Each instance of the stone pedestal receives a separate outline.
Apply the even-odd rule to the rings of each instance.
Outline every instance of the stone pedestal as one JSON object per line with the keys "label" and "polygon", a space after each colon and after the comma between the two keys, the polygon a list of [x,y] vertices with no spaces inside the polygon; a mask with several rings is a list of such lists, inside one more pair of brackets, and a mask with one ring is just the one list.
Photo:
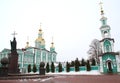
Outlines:
{"label": "stone pedestal", "polygon": [[41,75],[45,75],[45,68],[40,68],[39,71],[40,76]]}
{"label": "stone pedestal", "polygon": [[10,53],[9,56],[9,62],[8,69],[9,71],[7,72],[12,73],[19,73],[19,69],[18,66],[19,68],[18,63],[18,56],[17,52],[12,52],[14,53]]}
{"label": "stone pedestal", "polygon": [[4,77],[2,76],[8,76],[8,67],[0,67],[0,76]]}
{"label": "stone pedestal", "polygon": [[45,64],[46,63],[42,62],[40,63],[39,72],[40,75],[45,75],[45,67],[44,69]]}

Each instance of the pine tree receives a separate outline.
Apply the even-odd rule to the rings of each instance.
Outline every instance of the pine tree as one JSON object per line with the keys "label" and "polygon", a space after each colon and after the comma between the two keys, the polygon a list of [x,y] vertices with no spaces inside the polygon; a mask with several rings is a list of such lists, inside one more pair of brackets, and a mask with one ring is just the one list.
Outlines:
{"label": "pine tree", "polygon": [[59,61],[58,69],[60,70],[57,72],[62,72],[62,65]]}
{"label": "pine tree", "polygon": [[50,72],[49,63],[47,63],[46,68],[46,72],[49,73]]}
{"label": "pine tree", "polygon": [[92,64],[90,65],[95,66],[96,64],[96,62],[94,58],[92,58]]}
{"label": "pine tree", "polygon": [[85,60],[83,59],[82,58],[81,65],[81,66],[85,66],[86,64]]}
{"label": "pine tree", "polygon": [[86,66],[86,70],[89,71],[91,70],[91,68],[89,60],[87,60]]}
{"label": "pine tree", "polygon": [[33,72],[35,73],[37,70],[35,63],[33,66]]}
{"label": "pine tree", "polygon": [[70,66],[73,67],[75,66],[75,62],[73,61],[72,60]]}
{"label": "pine tree", "polygon": [[53,62],[52,61],[51,68],[51,72],[54,73],[55,71],[55,67]]}
{"label": "pine tree", "polygon": [[28,73],[31,72],[31,65],[29,63],[28,68]]}
{"label": "pine tree", "polygon": [[66,66],[66,71],[69,72],[70,72],[70,65],[67,61]]}
{"label": "pine tree", "polygon": [[79,69],[80,64],[78,58],[76,58],[75,63],[75,70],[76,72],[80,70]]}

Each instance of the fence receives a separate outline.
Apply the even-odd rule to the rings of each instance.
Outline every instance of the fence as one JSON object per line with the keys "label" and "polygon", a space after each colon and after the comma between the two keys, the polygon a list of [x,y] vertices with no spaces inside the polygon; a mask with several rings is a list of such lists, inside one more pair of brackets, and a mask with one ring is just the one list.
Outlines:
{"label": "fence", "polygon": [[[99,70],[99,66],[91,66],[91,71],[94,70]],[[81,66],[80,68],[79,66],[79,71],[86,71],[86,66]],[[73,71],[75,71],[75,67],[70,67],[70,72]],[[63,67],[62,70],[62,72],[66,72],[66,67]],[[55,69],[55,72],[58,72],[59,68],[57,66]]]}

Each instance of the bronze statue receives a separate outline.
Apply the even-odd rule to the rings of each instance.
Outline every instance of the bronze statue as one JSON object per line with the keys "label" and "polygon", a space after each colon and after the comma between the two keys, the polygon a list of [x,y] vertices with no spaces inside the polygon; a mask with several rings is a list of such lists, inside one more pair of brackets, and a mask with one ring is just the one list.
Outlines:
{"label": "bronze statue", "polygon": [[16,43],[17,45],[16,41],[15,36],[13,40],[14,41],[10,41],[11,45],[11,52],[16,52]]}

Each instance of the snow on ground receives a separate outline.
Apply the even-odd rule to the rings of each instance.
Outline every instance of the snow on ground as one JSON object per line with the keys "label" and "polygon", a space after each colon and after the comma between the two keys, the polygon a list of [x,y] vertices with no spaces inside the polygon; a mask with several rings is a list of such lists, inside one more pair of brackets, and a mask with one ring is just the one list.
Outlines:
{"label": "snow on ground", "polygon": [[85,71],[73,72],[75,71],[71,72],[57,72],[53,73],[49,72],[51,73],[45,73],[48,75],[101,75],[101,74],[98,70],[95,70],[91,71]]}
{"label": "snow on ground", "polygon": [[[67,72],[63,71],[65,72],[58,72],[52,73],[50,72],[45,74],[48,75],[100,75],[102,74],[98,71],[100,70],[94,70],[90,71],[85,71],[73,72],[75,71]],[[34,73],[32,72],[28,73],[25,74],[39,74],[39,72]]]}

